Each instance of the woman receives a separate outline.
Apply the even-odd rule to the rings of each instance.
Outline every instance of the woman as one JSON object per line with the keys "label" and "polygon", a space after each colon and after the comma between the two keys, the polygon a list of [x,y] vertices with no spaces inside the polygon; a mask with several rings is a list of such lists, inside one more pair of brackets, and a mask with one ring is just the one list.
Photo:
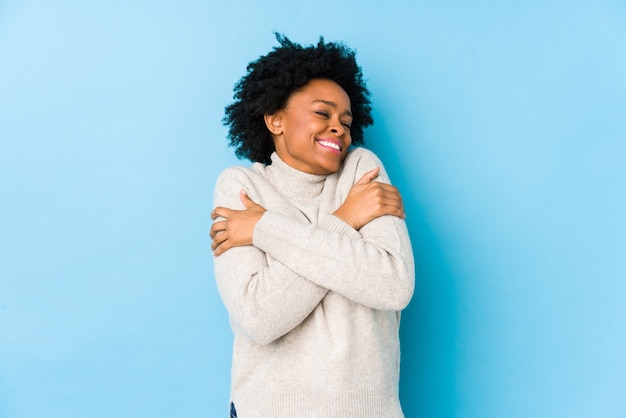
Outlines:
{"label": "woman", "polygon": [[372,123],[369,95],[353,51],[341,44],[320,42],[305,48],[277,34],[280,45],[248,66],[248,73],[235,85],[235,101],[226,108],[225,124],[229,126],[229,137],[237,155],[253,162],[251,168],[230,167],[221,174],[216,185],[211,237],[217,286],[229,314],[234,337],[231,391],[231,416],[240,418],[285,417],[403,417],[398,395],[399,369],[399,313],[408,303],[414,290],[414,265],[401,196],[391,184],[379,160],[371,151],[351,145],[363,143],[363,129]]}

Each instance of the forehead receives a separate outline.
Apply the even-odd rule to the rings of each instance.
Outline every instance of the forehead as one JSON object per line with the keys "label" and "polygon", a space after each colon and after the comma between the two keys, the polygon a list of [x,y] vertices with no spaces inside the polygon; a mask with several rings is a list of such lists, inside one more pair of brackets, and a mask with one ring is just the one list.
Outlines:
{"label": "forehead", "polygon": [[350,98],[343,88],[333,81],[325,79],[313,79],[297,91],[290,97],[289,102],[295,101],[304,103],[304,104],[316,102],[316,101],[331,102],[337,106],[344,109],[350,109]]}

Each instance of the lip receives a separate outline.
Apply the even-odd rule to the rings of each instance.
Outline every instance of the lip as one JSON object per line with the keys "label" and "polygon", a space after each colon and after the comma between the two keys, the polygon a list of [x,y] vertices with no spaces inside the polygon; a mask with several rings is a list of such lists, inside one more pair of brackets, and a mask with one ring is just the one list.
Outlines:
{"label": "lip", "polygon": [[[336,154],[340,155],[343,150],[343,146],[341,142],[335,139],[327,138],[319,138],[315,140],[320,146],[326,150],[327,150]],[[338,148],[338,149],[335,148],[331,146],[324,144],[325,143],[335,144]]]}

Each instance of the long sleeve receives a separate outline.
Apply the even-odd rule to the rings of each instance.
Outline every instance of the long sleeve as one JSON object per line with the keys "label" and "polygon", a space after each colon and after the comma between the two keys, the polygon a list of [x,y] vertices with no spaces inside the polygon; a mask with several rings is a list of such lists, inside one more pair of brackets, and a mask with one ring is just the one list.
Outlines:
{"label": "long sleeve", "polygon": [[[297,274],[324,288],[334,291],[359,304],[381,310],[402,310],[411,299],[414,288],[414,264],[411,246],[405,221],[393,216],[382,216],[372,221],[357,232],[331,214],[330,209],[316,225],[276,212],[266,212],[256,226],[252,243]],[[349,179],[349,183],[344,184],[342,193],[346,196],[349,188],[366,172],[378,166],[382,169],[376,181],[390,182],[381,163],[371,152],[363,150],[347,161],[342,176]]]}
{"label": "long sleeve", "polygon": [[[225,170],[217,181],[214,204],[236,210],[244,210],[238,193],[244,188],[252,200],[267,209],[255,226],[251,245],[231,248],[214,259],[215,276],[222,299],[228,311],[234,335],[231,398],[240,414],[267,417],[293,416],[307,412],[308,416],[403,417],[398,394],[400,356],[398,311],[405,307],[412,295],[414,279],[412,250],[404,221],[392,216],[379,217],[357,231],[332,214],[345,200],[353,185],[368,171],[381,164],[374,154],[360,147],[350,151],[338,172],[328,175],[313,175],[296,170],[284,162],[274,152],[271,165],[254,164],[249,168],[235,167]],[[382,169],[376,181],[389,182]]]}
{"label": "long sleeve", "polygon": [[[268,259],[262,250],[252,245],[232,248],[214,259],[215,274],[219,291],[229,314],[233,329],[240,331],[258,344],[267,344],[282,336],[301,323],[319,303],[326,294],[328,290],[302,277],[280,262]],[[244,209],[239,199],[239,191],[243,188],[250,190],[255,188],[238,170],[227,170],[218,180],[215,193],[215,205],[238,209]]]}

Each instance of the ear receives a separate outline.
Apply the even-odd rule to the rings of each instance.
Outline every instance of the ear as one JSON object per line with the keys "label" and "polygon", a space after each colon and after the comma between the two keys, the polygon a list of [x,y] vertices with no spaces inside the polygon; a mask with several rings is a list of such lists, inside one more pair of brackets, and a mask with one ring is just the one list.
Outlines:
{"label": "ear", "polygon": [[278,111],[273,114],[265,114],[264,117],[265,123],[269,131],[274,135],[278,135],[282,134],[283,130],[282,123],[282,112]]}

